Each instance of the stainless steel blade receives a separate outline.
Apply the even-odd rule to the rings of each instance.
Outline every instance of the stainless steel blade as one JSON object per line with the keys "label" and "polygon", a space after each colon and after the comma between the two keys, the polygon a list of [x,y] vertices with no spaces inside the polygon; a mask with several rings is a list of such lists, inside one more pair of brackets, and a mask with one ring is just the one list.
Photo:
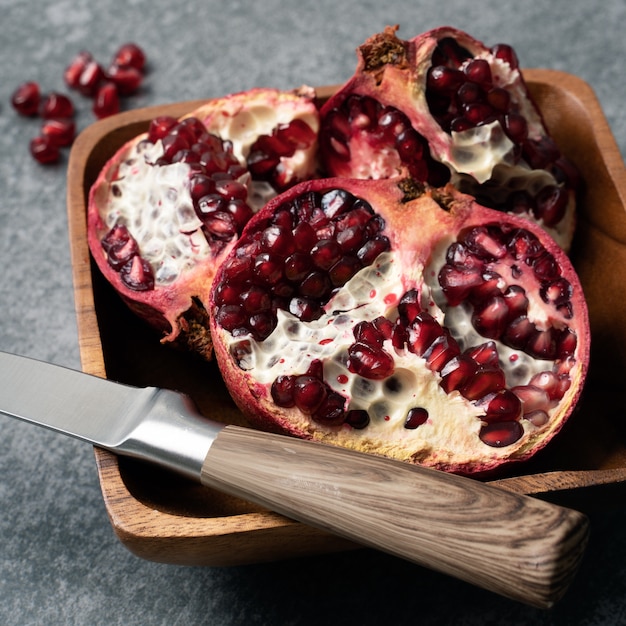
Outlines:
{"label": "stainless steel blade", "polygon": [[154,387],[138,388],[114,382],[67,368],[0,351],[0,412],[80,439],[115,452],[155,462],[199,480],[201,468],[209,448],[222,425],[202,417],[191,400],[182,394]]}

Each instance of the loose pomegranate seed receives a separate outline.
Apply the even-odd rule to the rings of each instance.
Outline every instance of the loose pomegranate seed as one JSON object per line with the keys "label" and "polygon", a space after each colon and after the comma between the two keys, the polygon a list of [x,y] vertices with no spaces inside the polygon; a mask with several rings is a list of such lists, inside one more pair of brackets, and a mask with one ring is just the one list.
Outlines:
{"label": "loose pomegranate seed", "polygon": [[82,94],[88,97],[92,97],[96,95],[101,83],[105,77],[104,69],[94,60],[88,60],[85,64],[83,69],[78,79],[77,87]]}
{"label": "loose pomegranate seed", "polygon": [[356,429],[363,429],[367,427],[370,422],[370,418],[368,413],[364,410],[350,410],[346,413],[345,422],[351,426]]}
{"label": "loose pomegranate seed", "polygon": [[30,145],[30,152],[35,160],[42,164],[52,164],[57,162],[60,157],[59,147],[48,135],[42,135],[31,140]]}
{"label": "loose pomegranate seed", "polygon": [[139,71],[143,71],[146,63],[146,57],[144,51],[136,43],[126,43],[117,50],[112,60],[112,64],[121,67],[131,67]]}
{"label": "loose pomegranate seed", "polygon": [[19,85],[12,95],[11,100],[12,107],[21,115],[28,116],[33,116],[37,114],[39,110],[41,94],[38,82],[30,81]]}
{"label": "loose pomegranate seed", "polygon": [[131,95],[137,91],[143,80],[143,76],[140,71],[131,66],[113,65],[107,69],[106,75],[107,79],[114,83],[117,87],[120,95]]}
{"label": "loose pomegranate seed", "polygon": [[80,78],[86,66],[92,59],[92,55],[86,51],[81,51],[75,56],[65,70],[64,77],[66,84],[71,88],[78,89],[80,84]]}
{"label": "loose pomegranate seed", "polygon": [[75,137],[75,124],[73,120],[69,119],[47,119],[43,124],[41,130],[42,135],[49,137],[54,144],[61,147],[70,145],[73,141]]}
{"label": "loose pomegranate seed", "polygon": [[109,82],[107,82],[98,88],[94,98],[93,109],[94,114],[100,119],[113,115],[119,112],[120,108],[120,103],[118,90],[116,84]]}
{"label": "loose pomegranate seed", "polygon": [[45,119],[56,118],[71,118],[74,114],[74,106],[70,98],[66,95],[54,92],[50,92],[42,99],[39,110],[39,114]]}

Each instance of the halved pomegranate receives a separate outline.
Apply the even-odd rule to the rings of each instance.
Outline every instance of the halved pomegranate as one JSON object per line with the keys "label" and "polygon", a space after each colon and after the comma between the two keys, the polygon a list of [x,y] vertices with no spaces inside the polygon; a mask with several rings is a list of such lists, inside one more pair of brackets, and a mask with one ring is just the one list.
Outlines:
{"label": "halved pomegranate", "polygon": [[461,31],[448,27],[437,28],[405,42],[396,36],[396,28],[388,27],[385,31],[370,38],[358,50],[358,66],[354,75],[321,109],[320,146],[323,166],[329,175],[362,178],[384,178],[407,174],[433,185],[442,185],[450,180],[458,189],[474,196],[484,205],[503,211],[522,215],[542,225],[566,251],[570,247],[575,224],[575,193],[580,179],[574,167],[561,155],[527,89],[514,50],[503,43],[490,48]]}
{"label": "halved pomegranate", "polygon": [[212,351],[206,308],[210,286],[217,266],[227,254],[253,213],[277,192],[263,180],[257,184],[246,162],[250,155],[250,146],[267,136],[272,146],[272,135],[294,125],[308,140],[295,143],[288,158],[298,166],[283,167],[283,156],[275,167],[275,178],[285,185],[315,174],[318,118],[312,91],[282,92],[271,89],[257,89],[214,100],[180,120],[162,116],[153,120],[148,131],[124,145],[105,166],[90,191],[88,215],[88,236],[91,253],[103,274],[134,312],[146,320],[162,334],[164,342],[176,342],[210,359]]}
{"label": "halved pomegranate", "polygon": [[576,402],[586,375],[590,340],[586,306],[580,283],[566,255],[543,230],[526,220],[487,209],[450,185],[435,190],[409,179],[372,181],[336,178],[303,182],[279,196],[253,217],[219,269],[210,294],[211,326],[217,360],[232,397],[254,426],[466,474],[489,471],[510,461],[527,459],[543,447],[564,424]]}

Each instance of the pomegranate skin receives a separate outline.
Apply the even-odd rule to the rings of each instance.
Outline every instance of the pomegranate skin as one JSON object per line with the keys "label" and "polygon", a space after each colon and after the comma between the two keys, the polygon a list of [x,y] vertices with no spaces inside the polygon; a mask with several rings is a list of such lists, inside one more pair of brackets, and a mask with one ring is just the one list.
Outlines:
{"label": "pomegranate skin", "polygon": [[[254,427],[307,439],[312,439],[456,473],[476,475],[491,472],[507,464],[527,460],[545,446],[568,420],[583,386],[588,366],[590,334],[585,300],[573,267],[559,246],[538,227],[517,216],[506,216],[477,204],[472,197],[459,192],[450,185],[442,189],[420,188],[390,180],[367,181],[341,178],[310,181],[299,184],[273,200],[248,223],[240,239],[217,272],[210,296],[211,328],[217,362],[234,401]],[[537,409],[537,398],[546,397],[535,390],[531,406],[528,398],[538,380],[554,379],[551,360],[544,373],[540,362],[531,386],[528,379],[499,385],[495,393],[476,391],[483,381],[472,377],[452,390],[444,389],[454,356],[472,354],[472,367],[488,368],[489,339],[470,333],[465,337],[449,340],[448,325],[455,337],[460,329],[447,316],[458,306],[449,304],[436,281],[446,263],[445,250],[464,237],[468,241],[488,226],[498,229],[503,223],[505,232],[529,232],[557,264],[571,286],[570,306],[574,313],[569,320],[576,339],[571,355],[566,349],[554,371],[565,372],[566,387],[550,405],[545,422]],[[384,222],[382,233],[390,240],[391,261],[376,260],[368,266],[384,278],[351,309],[340,286],[324,305],[324,315],[311,322],[298,320],[289,312],[281,313],[293,338],[282,342],[271,333],[266,347],[240,328],[233,332],[225,329],[224,295],[219,285],[234,284],[232,270],[243,255],[236,250],[246,250],[278,212],[296,198],[340,188],[367,202]],[[280,370],[268,373],[277,363],[289,360],[289,342],[307,334],[306,329],[340,327],[337,316],[355,315],[342,336],[312,334],[311,352],[316,354],[317,344],[342,346],[331,357],[301,358],[295,371]],[[315,408],[300,408],[284,398],[290,395],[289,376],[295,376],[294,385],[305,385],[308,378],[315,377],[327,383],[328,397],[335,408],[345,398],[343,408],[330,410],[322,422],[314,420]],[[383,414],[355,398],[363,381],[388,390],[402,398],[413,393],[415,408],[408,411],[405,426],[394,414],[384,415],[392,404],[377,400]],[[416,311],[439,333],[436,343],[414,324],[410,331],[414,347],[407,352],[406,334],[396,333],[401,315],[415,316]],[[521,350],[505,347],[498,341],[500,363],[526,358]],[[355,374],[349,359],[363,356],[360,365],[374,363],[371,375]],[[503,445],[499,428],[517,436],[516,441]],[[516,392],[529,403],[524,417],[520,417],[520,398],[509,399]],[[319,405],[319,385],[310,388],[309,402]],[[415,358],[420,340],[431,347]],[[529,279],[527,297],[534,301],[533,279]],[[381,351],[393,359],[395,366],[376,356]],[[534,302],[536,319],[538,324],[540,303]],[[441,346],[455,348],[446,355]],[[234,315],[233,304],[228,304],[228,313]],[[386,370],[377,381],[379,368]],[[515,241],[509,247],[521,250]]]}
{"label": "pomegranate skin", "polygon": [[[428,31],[409,40],[403,40],[396,36],[397,26],[371,37],[358,48],[358,63],[354,74],[321,109],[320,147],[322,168],[330,176],[365,178],[386,178],[407,174],[436,186],[451,181],[459,190],[479,198],[484,205],[506,212],[520,214],[542,226],[566,251],[570,248],[575,226],[576,192],[579,180],[574,167],[565,161],[551,137],[516,64],[512,67],[498,56],[498,45],[491,49],[468,34],[452,27],[445,26]],[[364,99],[380,104],[377,116],[389,110],[401,113],[404,119],[399,128],[424,144],[416,156],[403,155],[404,144],[395,137],[392,145],[380,143],[385,131],[366,119],[369,114],[353,115],[354,102]],[[467,67],[476,60],[487,68],[489,86],[480,83],[481,78]],[[558,201],[545,202],[546,192],[539,196],[542,188],[558,189]],[[442,59],[441,49],[447,46],[465,57]],[[434,91],[433,83],[451,83],[443,95]],[[468,85],[477,93],[470,95],[459,95]],[[440,100],[451,101],[449,107],[440,104]]]}
{"label": "pomegranate skin", "polygon": [[[223,209],[212,211],[212,222],[204,221],[210,203],[191,196],[194,192],[191,181],[198,168],[197,159],[183,156],[184,150],[166,160],[162,140],[168,129],[157,139],[149,141],[149,133],[143,133],[122,146],[105,165],[90,190],[88,202],[88,241],[91,253],[101,272],[131,310],[150,325],[161,337],[162,343],[184,348],[208,359],[212,359],[212,345],[206,309],[210,287],[217,267],[232,247],[245,221],[276,192],[265,184],[259,189],[246,170],[246,148],[242,136],[249,142],[269,131],[276,120],[287,122],[296,116],[306,119],[317,135],[318,113],[310,92],[283,92],[273,89],[255,89],[212,100],[179,120],[169,120],[171,131],[178,124],[187,123],[199,133],[200,122],[212,125],[211,131],[224,147],[215,167],[232,173],[230,186],[211,181],[207,197],[217,197]],[[300,157],[299,176],[312,176],[318,166],[315,159],[316,145],[312,144]],[[115,257],[128,249],[145,262],[121,270]],[[106,242],[115,234],[117,225],[126,226],[129,233],[120,233],[113,244]],[[216,188],[232,195],[229,203],[215,195]],[[168,257],[183,259],[168,270]],[[264,109],[268,114],[260,120],[253,113]],[[174,245],[174,252],[167,254],[168,245]],[[151,261],[156,251],[159,260]],[[217,171],[216,178],[224,177]],[[235,145],[239,154],[233,154]]]}

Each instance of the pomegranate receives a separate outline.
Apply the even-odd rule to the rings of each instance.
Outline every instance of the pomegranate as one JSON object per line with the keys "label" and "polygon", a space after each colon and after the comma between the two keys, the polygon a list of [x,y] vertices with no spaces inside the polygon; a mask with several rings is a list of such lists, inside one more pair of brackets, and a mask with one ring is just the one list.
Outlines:
{"label": "pomegranate", "polygon": [[564,251],[539,227],[526,219],[485,208],[450,185],[433,189],[411,179],[366,180],[334,178],[303,182],[272,200],[250,220],[217,272],[210,295],[210,314],[215,354],[224,379],[237,404],[254,426],[465,474],[481,473],[534,455],[562,428],[577,400],[586,375],[590,340],[586,305],[578,279]]}
{"label": "pomegranate", "polygon": [[450,181],[460,190],[475,196],[484,205],[503,211],[522,215],[544,227],[564,249],[569,250],[575,225],[575,195],[579,177],[574,167],[561,155],[527,89],[514,50],[503,43],[489,48],[462,31],[448,27],[431,30],[408,41],[396,37],[396,27],[388,27],[385,31],[370,38],[358,50],[359,61],[355,74],[321,109],[320,147],[324,169],[331,176],[366,178],[383,178],[407,174],[418,180],[439,186]]}
{"label": "pomegranate", "polygon": [[[311,89],[283,92],[271,89],[256,89],[214,100],[180,120],[164,117],[154,118],[148,131],[123,146],[105,166],[90,191],[88,214],[88,235],[91,252],[103,274],[132,309],[163,334],[163,342],[180,344],[210,359],[212,349],[206,311],[210,286],[217,266],[228,253],[250,217],[275,191],[266,179],[285,185],[315,174],[318,118]],[[275,143],[280,154],[272,172],[268,170],[256,181],[255,173],[247,164],[252,146],[264,139],[265,150],[269,153]],[[288,139],[274,139],[280,133],[296,136],[287,153],[280,152]]]}
{"label": "pomegranate", "polygon": [[34,81],[28,81],[18,86],[13,93],[11,97],[11,103],[13,107],[20,115],[27,116],[34,116],[38,114],[41,100],[41,94],[39,84]]}

